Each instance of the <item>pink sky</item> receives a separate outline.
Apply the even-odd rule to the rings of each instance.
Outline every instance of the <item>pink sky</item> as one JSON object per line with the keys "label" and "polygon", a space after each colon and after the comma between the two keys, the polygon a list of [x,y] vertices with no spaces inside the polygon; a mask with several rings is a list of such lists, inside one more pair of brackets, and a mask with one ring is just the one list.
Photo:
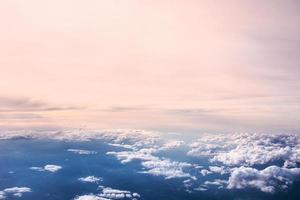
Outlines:
{"label": "pink sky", "polygon": [[141,128],[177,131],[289,131],[300,130],[300,84],[298,78],[300,74],[300,38],[300,2],[291,0],[216,1],[212,0],[194,1],[142,1],[110,0],[106,1],[60,0],[45,1],[37,0],[11,0],[0,2],[0,127],[46,126],[67,126],[76,127],[83,126],[101,128]]}

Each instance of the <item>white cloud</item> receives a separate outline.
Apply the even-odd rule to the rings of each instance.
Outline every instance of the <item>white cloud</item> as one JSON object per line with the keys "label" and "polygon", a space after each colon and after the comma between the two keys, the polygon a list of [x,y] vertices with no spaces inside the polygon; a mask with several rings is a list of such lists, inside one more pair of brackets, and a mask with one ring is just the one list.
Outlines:
{"label": "white cloud", "polygon": [[75,197],[74,200],[111,200],[106,198],[105,198],[97,196],[97,195],[90,194],[88,195],[84,195]]}
{"label": "white cloud", "polygon": [[141,196],[137,193],[125,190],[114,189],[109,187],[99,186],[99,190],[102,191],[98,194],[93,194],[78,196],[73,199],[76,200],[105,200],[122,199],[126,199],[137,200]]}
{"label": "white cloud", "polygon": [[134,160],[142,160],[141,165],[146,169],[141,173],[146,173],[151,174],[157,176],[163,176],[167,179],[174,178],[193,177],[188,173],[184,172],[183,169],[188,167],[192,167],[192,165],[188,163],[184,162],[171,161],[171,160],[163,158],[164,159],[162,159],[151,154],[157,152],[157,149],[152,148],[146,149],[148,148],[143,148],[143,149],[132,151],[111,152],[107,152],[108,155],[113,155],[117,157],[123,164],[130,162]]}
{"label": "white cloud", "polygon": [[264,192],[274,193],[277,187],[286,188],[288,184],[291,184],[296,177],[300,175],[300,168],[293,168],[289,169],[276,166],[270,166],[262,170],[258,170],[254,168],[241,166],[243,167],[234,168],[229,178],[227,188],[232,189],[234,188],[241,189],[249,187],[250,188],[256,188]]}
{"label": "white cloud", "polygon": [[206,169],[202,169],[201,171],[200,169],[200,174],[201,172],[202,176],[206,176],[207,175],[212,174],[212,172]]}
{"label": "white cloud", "polygon": [[212,162],[219,162],[229,166],[251,166],[261,164],[267,164],[274,161],[286,161],[286,166],[295,166],[295,164],[300,162],[300,135],[294,134],[249,134],[246,133],[242,134],[230,134],[204,135],[199,139],[189,145],[191,149],[189,150],[188,155],[198,157],[206,157],[210,158]]}
{"label": "white cloud", "polygon": [[184,178],[189,177],[195,179],[195,177],[190,175],[190,174],[183,171],[184,168],[191,167],[192,165],[188,163],[184,162],[170,161],[172,160],[166,159],[160,159],[156,158],[151,160],[142,162],[142,166],[146,168],[148,170],[146,170],[141,173],[153,174],[151,175],[159,176],[163,176],[167,179],[176,178]]}
{"label": "white cloud", "polygon": [[130,162],[134,160],[152,160],[157,158],[151,154],[155,152],[158,150],[151,148],[144,148],[142,149],[133,151],[129,151],[113,152],[107,152],[107,155],[113,155],[117,157],[123,164]]}
{"label": "white cloud", "polygon": [[208,189],[202,186],[200,186],[196,188],[193,189],[196,191],[207,191]]}
{"label": "white cloud", "polygon": [[5,199],[6,197],[4,192],[2,191],[0,191],[0,199]]}
{"label": "white cloud", "polygon": [[231,171],[229,169],[224,167],[225,166],[218,167],[220,166],[209,166],[210,171],[214,173],[218,173],[222,175],[229,173]]}
{"label": "white cloud", "polygon": [[141,130],[129,129],[110,129],[98,130],[76,129],[65,129],[61,130],[16,130],[0,131],[0,140],[15,139],[21,138],[34,139],[45,139],[43,138],[58,140],[86,141],[98,140],[104,140],[111,143],[116,143],[120,144],[125,142],[129,144],[134,143],[138,146],[148,145],[152,145],[158,141],[159,137],[157,132]]}
{"label": "white cloud", "polygon": [[57,165],[45,165],[44,168],[46,171],[52,172],[56,172],[61,169],[62,169],[62,167]]}
{"label": "white cloud", "polygon": [[30,167],[31,170],[40,171],[48,171],[53,173],[58,171],[62,169],[62,167],[57,165],[48,164],[48,165],[43,166],[45,167]]}
{"label": "white cloud", "polygon": [[201,186],[216,186],[220,189],[224,187],[224,184],[225,186],[228,182],[225,180],[217,179],[215,179],[211,181],[205,181],[203,185]]}
{"label": "white cloud", "polygon": [[266,164],[273,161],[289,161],[289,163],[293,163],[300,162],[300,136],[295,134],[277,134],[273,135],[269,134],[244,134],[235,136],[233,141],[237,146],[231,150],[227,152],[222,152],[216,155],[211,160],[221,162],[227,165],[242,165],[251,166],[257,164]]}
{"label": "white cloud", "polygon": [[217,173],[222,175],[230,173],[230,169],[223,166],[219,167],[220,166],[209,166],[209,170],[207,169],[201,169],[200,172],[202,175],[203,176],[205,176],[213,173]]}
{"label": "white cloud", "polygon": [[100,186],[99,189],[103,190],[102,191],[99,195],[101,197],[103,197],[111,199],[124,199],[122,198],[133,199],[140,198],[140,195],[137,193],[133,193],[129,191],[125,190],[113,189],[114,188]]}
{"label": "white cloud", "polygon": [[85,155],[93,154],[97,154],[97,152],[95,151],[86,150],[76,149],[69,149],[66,151],[72,152],[76,154]]}
{"label": "white cloud", "polygon": [[0,199],[6,199],[8,194],[10,194],[16,197],[22,197],[23,193],[27,193],[33,191],[30,188],[26,187],[10,187],[12,188],[7,188],[1,191],[0,192]]}
{"label": "white cloud", "polygon": [[92,176],[88,176],[86,177],[82,177],[78,179],[79,181],[87,183],[97,183],[103,180],[101,179],[103,178]]}
{"label": "white cloud", "polygon": [[116,147],[120,147],[128,149],[134,149],[136,148],[132,145],[124,144],[125,143],[120,144],[116,143],[107,143],[110,145]]}
{"label": "white cloud", "polygon": [[168,141],[160,148],[158,149],[161,150],[171,150],[179,147],[183,145],[184,143],[184,141],[178,140],[170,140],[172,141]]}

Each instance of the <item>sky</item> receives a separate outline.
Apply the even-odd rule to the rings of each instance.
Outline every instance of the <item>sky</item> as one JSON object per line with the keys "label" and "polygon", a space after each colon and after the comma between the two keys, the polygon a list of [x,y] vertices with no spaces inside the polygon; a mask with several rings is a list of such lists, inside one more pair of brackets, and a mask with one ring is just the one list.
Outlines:
{"label": "sky", "polygon": [[239,1],[215,0],[165,1],[111,0],[107,1],[59,0],[45,1],[35,0],[0,1],[0,128],[46,127],[130,128],[149,129],[166,131],[209,132],[294,132],[300,130],[300,83],[298,79],[300,72],[300,22],[300,2],[296,0],[265,0]]}

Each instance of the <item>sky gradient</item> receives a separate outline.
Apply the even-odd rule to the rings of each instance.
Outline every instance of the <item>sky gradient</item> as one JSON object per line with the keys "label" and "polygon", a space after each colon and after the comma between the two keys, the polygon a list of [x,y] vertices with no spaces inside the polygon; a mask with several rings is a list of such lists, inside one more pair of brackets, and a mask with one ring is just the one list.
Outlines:
{"label": "sky gradient", "polygon": [[30,0],[0,1],[0,127],[48,127],[55,126],[103,128],[135,128],[174,131],[206,131],[225,132],[234,131],[265,132],[300,131],[300,108],[300,58],[299,54],[300,48],[300,2],[295,0],[216,1],[212,0],[192,1],[142,1],[54,0],[50,1]]}

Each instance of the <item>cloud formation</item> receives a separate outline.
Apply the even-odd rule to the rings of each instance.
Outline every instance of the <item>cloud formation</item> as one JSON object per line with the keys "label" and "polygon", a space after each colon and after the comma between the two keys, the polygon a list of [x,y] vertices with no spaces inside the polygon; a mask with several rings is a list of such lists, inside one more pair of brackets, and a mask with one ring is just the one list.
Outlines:
{"label": "cloud formation", "polygon": [[136,200],[140,198],[141,196],[137,193],[125,190],[114,189],[109,187],[99,186],[98,188],[101,192],[98,194],[91,194],[78,196],[73,199],[76,200],[106,200],[123,199],[127,199]]}
{"label": "cloud formation", "polygon": [[78,149],[69,149],[66,151],[72,152],[76,154],[84,155],[97,154],[97,152],[95,151],[86,150]]}
{"label": "cloud formation", "polygon": [[[0,132],[0,139],[37,138],[50,138],[56,140],[87,141],[96,140],[100,140],[115,148],[114,150],[106,153],[117,158],[123,165],[133,161],[139,161],[141,168],[136,172],[160,176],[169,179],[177,178],[182,179],[182,182],[187,191],[204,191],[211,188],[220,189],[239,189],[254,188],[264,192],[272,193],[286,188],[300,177],[299,169],[300,157],[300,136],[296,134],[249,134],[245,133],[231,134],[204,134],[191,142],[172,139],[164,139],[156,132],[137,130],[77,130],[68,129],[60,131],[46,131],[44,135],[40,132],[30,131],[16,131]],[[188,156],[193,156],[194,158],[188,161],[176,160],[161,155],[169,155],[164,151],[171,149],[175,151],[177,147],[180,151],[184,150]],[[51,166],[45,167],[32,167],[31,170],[44,171],[48,170],[53,172],[58,168]],[[82,154],[87,154],[91,153],[90,151],[78,149],[69,149],[70,152]],[[95,182],[97,177],[89,176],[91,177],[83,177],[79,180],[89,182]],[[198,165],[204,160],[203,166]]]}
{"label": "cloud formation", "polygon": [[22,197],[24,192],[25,193],[32,192],[31,188],[25,187],[10,187],[12,188],[7,188],[1,191],[0,192],[0,199],[6,199],[7,197],[7,195],[13,195],[15,197]]}
{"label": "cloud formation", "polygon": [[274,193],[276,188],[285,189],[289,186],[288,185],[292,183],[295,178],[300,175],[300,168],[283,168],[276,166],[270,166],[262,170],[258,170],[254,168],[242,166],[238,168],[234,168],[229,178],[227,188],[230,189],[237,188],[235,189],[251,188],[255,188],[260,190],[263,192]]}
{"label": "cloud formation", "polygon": [[78,179],[80,181],[86,183],[97,183],[103,180],[101,179],[103,178],[92,176],[88,176],[86,177],[82,177]]}
{"label": "cloud formation", "polygon": [[57,165],[47,164],[49,165],[45,165],[44,167],[30,167],[31,170],[40,171],[46,171],[51,172],[53,173],[58,171],[62,169],[62,167]]}

